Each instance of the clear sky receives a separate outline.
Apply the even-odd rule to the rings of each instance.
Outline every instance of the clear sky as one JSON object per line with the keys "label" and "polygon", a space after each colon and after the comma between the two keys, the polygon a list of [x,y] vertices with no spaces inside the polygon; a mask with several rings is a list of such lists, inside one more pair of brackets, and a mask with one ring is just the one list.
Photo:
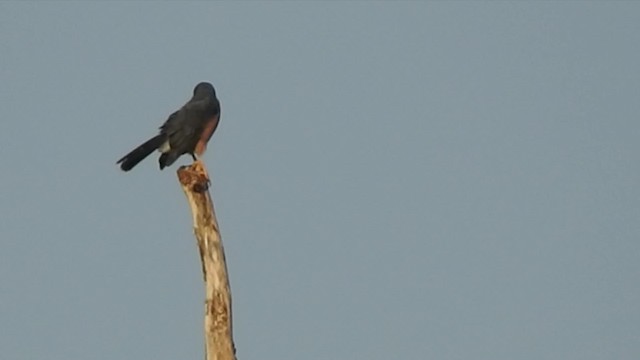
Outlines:
{"label": "clear sky", "polygon": [[212,81],[222,104],[222,120],[204,158],[214,179],[212,191],[226,249],[233,294],[234,332],[239,359],[386,359],[587,360],[640,358],[640,70],[640,2],[314,2],[168,3],[0,2],[0,187],[0,359],[13,360],[202,359],[202,279],[189,211],[175,176],[176,165],[189,163],[188,156],[161,173],[155,154],[129,173],[120,172],[114,161],[153,134],[170,113],[187,101],[196,82]]}

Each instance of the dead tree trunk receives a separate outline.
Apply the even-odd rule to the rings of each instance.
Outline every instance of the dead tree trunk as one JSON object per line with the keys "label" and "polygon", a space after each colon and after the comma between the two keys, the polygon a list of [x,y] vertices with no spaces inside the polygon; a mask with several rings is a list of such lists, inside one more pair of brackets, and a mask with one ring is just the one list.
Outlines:
{"label": "dead tree trunk", "polygon": [[205,315],[204,319],[205,341],[205,360],[235,360],[235,348],[233,340],[232,325],[231,296],[223,246],[213,205],[208,189],[209,183],[209,178],[204,164],[198,161],[189,166],[184,166],[177,170],[179,180],[192,212],[194,232],[199,248],[205,285]]}

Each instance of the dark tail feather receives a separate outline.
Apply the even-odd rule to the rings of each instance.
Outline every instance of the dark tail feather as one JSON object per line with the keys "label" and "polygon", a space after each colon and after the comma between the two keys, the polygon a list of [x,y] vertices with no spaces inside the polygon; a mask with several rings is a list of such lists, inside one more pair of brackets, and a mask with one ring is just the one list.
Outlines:
{"label": "dark tail feather", "polygon": [[172,151],[168,151],[170,152],[164,153],[160,156],[159,161],[160,168],[161,170],[166,167],[171,165],[172,164],[179,158],[180,154],[177,153]]}
{"label": "dark tail feather", "polygon": [[120,166],[123,171],[129,171],[141,161],[148,156],[155,150],[159,148],[164,142],[164,136],[160,135],[157,135],[136,148],[119,160],[118,160],[117,164],[121,164]]}

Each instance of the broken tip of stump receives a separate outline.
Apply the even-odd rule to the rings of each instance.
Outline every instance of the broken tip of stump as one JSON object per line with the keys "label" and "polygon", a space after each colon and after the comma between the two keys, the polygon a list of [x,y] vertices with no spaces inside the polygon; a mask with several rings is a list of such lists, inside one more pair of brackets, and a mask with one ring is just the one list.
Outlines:
{"label": "broken tip of stump", "polygon": [[178,178],[181,184],[192,189],[196,192],[203,192],[208,190],[210,184],[210,180],[205,165],[199,160],[193,163],[193,164],[185,166],[181,166],[177,171]]}

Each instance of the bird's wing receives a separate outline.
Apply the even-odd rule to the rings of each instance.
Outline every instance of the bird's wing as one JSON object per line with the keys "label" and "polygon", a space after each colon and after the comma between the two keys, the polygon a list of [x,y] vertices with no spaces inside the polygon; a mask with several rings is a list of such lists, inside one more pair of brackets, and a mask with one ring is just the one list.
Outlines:
{"label": "bird's wing", "polygon": [[203,125],[201,119],[207,105],[206,100],[191,100],[176,112],[172,113],[161,127],[161,133],[169,138],[170,148],[180,151],[192,151],[198,139],[198,135],[202,130]]}

